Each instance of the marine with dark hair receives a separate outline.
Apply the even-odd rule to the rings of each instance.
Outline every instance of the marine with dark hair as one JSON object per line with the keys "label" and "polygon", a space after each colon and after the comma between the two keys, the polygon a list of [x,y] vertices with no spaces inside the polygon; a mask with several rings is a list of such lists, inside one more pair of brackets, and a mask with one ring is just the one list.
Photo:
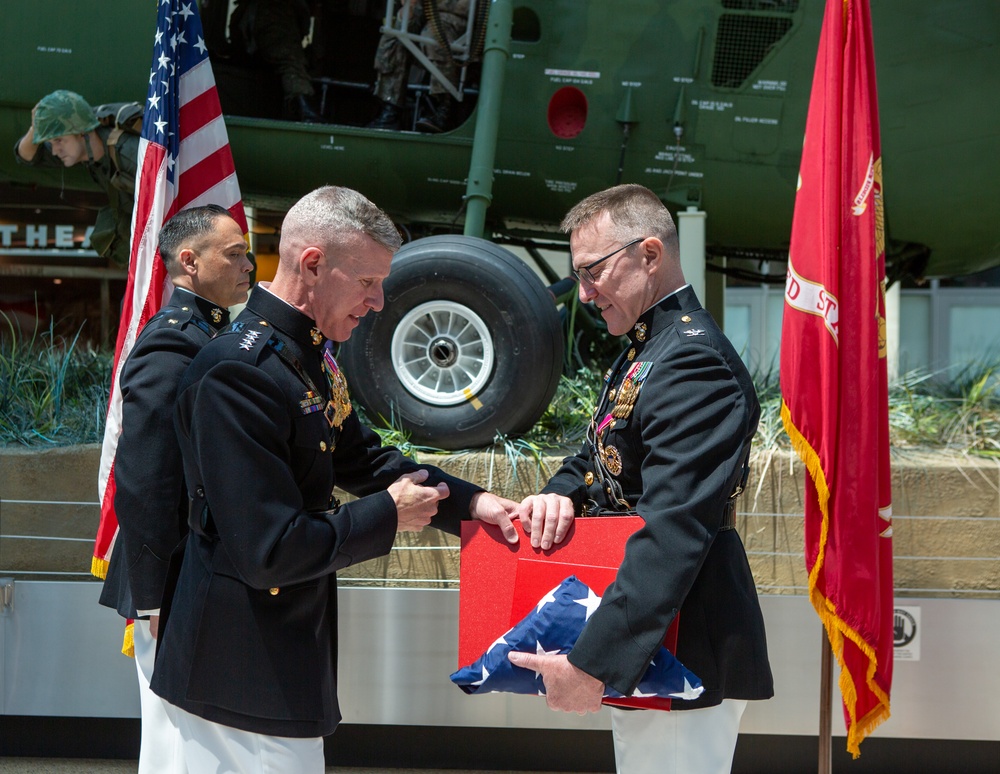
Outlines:
{"label": "marine with dark hair", "polygon": [[159,613],[169,558],[187,532],[187,499],[181,458],[172,420],[178,383],[194,356],[229,320],[228,308],[247,299],[251,266],[242,229],[226,209],[214,204],[180,211],[161,229],[158,247],[174,289],[168,303],[144,325],[121,370],[122,428],[115,459],[115,511],[120,527],[99,602],[135,622],[126,635],[126,649],[132,643],[139,677],[142,726],[139,772],[185,772],[179,734],[169,706],[148,689],[153,667]]}
{"label": "marine with dark hair", "polygon": [[[81,95],[66,90],[58,90],[42,98],[32,111],[32,122],[30,128],[14,146],[14,155],[18,162],[37,166],[68,167],[83,163],[94,182],[108,195],[108,205],[100,210],[89,238],[90,244],[99,255],[110,259],[120,266],[128,266],[139,137],[136,131],[123,131],[111,110],[107,126],[98,119],[99,110],[93,109]],[[123,103],[132,115],[141,115],[141,107],[134,103]]]}

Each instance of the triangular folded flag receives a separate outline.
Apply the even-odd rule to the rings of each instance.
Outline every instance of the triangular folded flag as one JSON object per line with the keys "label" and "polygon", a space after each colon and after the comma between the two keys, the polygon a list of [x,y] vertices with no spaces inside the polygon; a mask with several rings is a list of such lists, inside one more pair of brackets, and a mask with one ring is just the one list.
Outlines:
{"label": "triangular folded flag", "polygon": [[[451,680],[468,694],[499,692],[544,695],[545,691],[541,676],[533,671],[510,663],[506,655],[512,651],[546,654],[565,654],[571,650],[589,617],[597,608],[601,600],[589,587],[574,576],[569,576],[539,600],[533,611],[491,645],[483,655],[472,664],[457,671],[450,676]],[[704,690],[700,679],[681,664],[665,647],[661,647],[631,696],[694,699],[699,697]],[[623,698],[621,694],[609,688],[604,695],[609,698]]]}

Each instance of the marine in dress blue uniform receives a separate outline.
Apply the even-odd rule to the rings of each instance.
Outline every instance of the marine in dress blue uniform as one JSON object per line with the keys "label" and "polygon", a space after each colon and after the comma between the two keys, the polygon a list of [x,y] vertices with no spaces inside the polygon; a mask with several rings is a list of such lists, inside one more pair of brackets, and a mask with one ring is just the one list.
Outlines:
{"label": "marine in dress blue uniform", "polygon": [[135,623],[132,630],[126,630],[126,647],[133,643],[139,681],[142,728],[139,774],[186,772],[179,732],[168,705],[148,689],[154,662],[156,627],[170,556],[187,533],[187,497],[181,457],[172,419],[179,381],[196,354],[229,320],[228,306],[246,300],[251,266],[241,228],[224,208],[211,205],[182,211],[160,230],[159,249],[175,288],[167,304],[143,326],[121,370],[122,430],[115,456],[115,512],[120,526],[99,601]]}
{"label": "marine in dress blue uniform", "polygon": [[[474,517],[499,525],[508,541],[518,539],[510,518],[518,507],[433,467],[417,465],[363,426],[351,408],[347,383],[326,340],[346,341],[362,315],[383,308],[382,286],[400,239],[390,220],[368,200],[347,188],[324,187],[307,195],[289,210],[282,225],[278,271],[269,288],[257,287],[237,320],[199,352],[180,385],[175,416],[190,501],[188,538],[160,640],[151,688],[178,708],[187,730],[185,752],[190,768],[315,772],[323,769],[322,737],[333,732],[341,718],[336,692],[337,648],[336,570],[389,553],[398,530],[416,531],[429,524],[456,534],[460,519]],[[359,498],[341,505],[332,497],[335,485]],[[248,758],[246,750],[264,751]]]}
{"label": "marine in dress blue uniform", "polygon": [[187,533],[187,497],[183,479],[183,468],[172,420],[178,383],[195,355],[220,330],[229,323],[229,310],[182,288],[175,288],[167,304],[144,325],[121,371],[120,382],[122,398],[123,432],[119,439],[115,465],[115,509],[120,529],[100,598],[101,604],[115,609],[125,619],[137,619],[139,610],[159,609],[170,555]]}
{"label": "marine in dress blue uniform", "polygon": [[706,690],[697,700],[672,700],[672,711],[611,709],[619,774],[729,772],[745,702],[773,696],[763,619],[745,551],[735,525],[735,501],[747,483],[749,453],[761,412],[752,381],[740,357],[682,277],[674,222],[654,194],[641,186],[624,185],[587,197],[563,221],[570,238],[582,301],[596,303],[613,334],[628,336],[629,345],[606,374],[604,389],[590,421],[587,441],[577,455],[567,458],[539,495],[524,500],[528,515],[556,507],[578,515],[639,514],[645,524],[629,539],[617,575],[568,656],[514,655],[512,662],[542,671],[550,707],[567,711],[596,711],[605,684],[627,696],[633,692],[671,624],[678,618],[677,658],[701,679]]}
{"label": "marine in dress blue uniform", "polygon": [[[174,598],[159,648],[152,690],[190,713],[234,728],[283,737],[319,737],[332,733],[341,718],[336,696],[336,570],[389,553],[396,533],[393,502],[385,489],[401,475],[421,468],[393,447],[382,447],[376,433],[362,426],[345,393],[332,395],[323,339],[311,319],[260,287],[235,322],[201,351],[181,384],[176,420],[191,494],[189,536]],[[477,487],[428,467],[433,473],[427,483],[447,482],[451,495],[441,502],[434,526],[455,533]],[[360,498],[339,506],[332,498],[335,485]]]}

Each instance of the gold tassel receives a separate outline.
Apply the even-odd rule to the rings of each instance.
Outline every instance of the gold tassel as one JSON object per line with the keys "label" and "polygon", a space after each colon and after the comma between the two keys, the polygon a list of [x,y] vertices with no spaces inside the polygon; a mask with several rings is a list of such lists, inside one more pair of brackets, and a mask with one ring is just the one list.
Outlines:
{"label": "gold tassel", "polygon": [[108,561],[96,556],[92,556],[91,574],[100,579],[105,579],[107,574],[109,563]]}
{"label": "gold tassel", "polygon": [[125,628],[124,632],[123,643],[121,651],[123,655],[134,658],[134,623],[129,622]]}

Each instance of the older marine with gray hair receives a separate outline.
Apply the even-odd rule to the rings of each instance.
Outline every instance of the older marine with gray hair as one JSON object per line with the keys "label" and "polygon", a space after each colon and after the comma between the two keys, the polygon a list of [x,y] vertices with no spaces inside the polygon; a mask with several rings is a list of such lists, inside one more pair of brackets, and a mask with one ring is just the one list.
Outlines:
{"label": "older marine with gray hair", "polygon": [[[196,357],[181,386],[175,418],[190,496],[189,536],[170,611],[166,611],[152,689],[179,708],[190,771],[324,771],[323,736],[332,732],[341,718],[336,696],[336,570],[389,552],[397,532],[420,530],[429,524],[456,533],[461,519],[476,518],[498,525],[509,542],[518,538],[510,517],[517,506],[430,466],[418,466],[361,424],[352,408],[346,380],[333,355],[330,341],[346,341],[361,317],[383,307],[382,283],[401,240],[389,217],[358,193],[346,188],[324,187],[307,195],[289,210],[282,227],[277,274],[269,287],[255,289],[243,314]],[[331,497],[336,485],[360,498],[342,505]]]}

